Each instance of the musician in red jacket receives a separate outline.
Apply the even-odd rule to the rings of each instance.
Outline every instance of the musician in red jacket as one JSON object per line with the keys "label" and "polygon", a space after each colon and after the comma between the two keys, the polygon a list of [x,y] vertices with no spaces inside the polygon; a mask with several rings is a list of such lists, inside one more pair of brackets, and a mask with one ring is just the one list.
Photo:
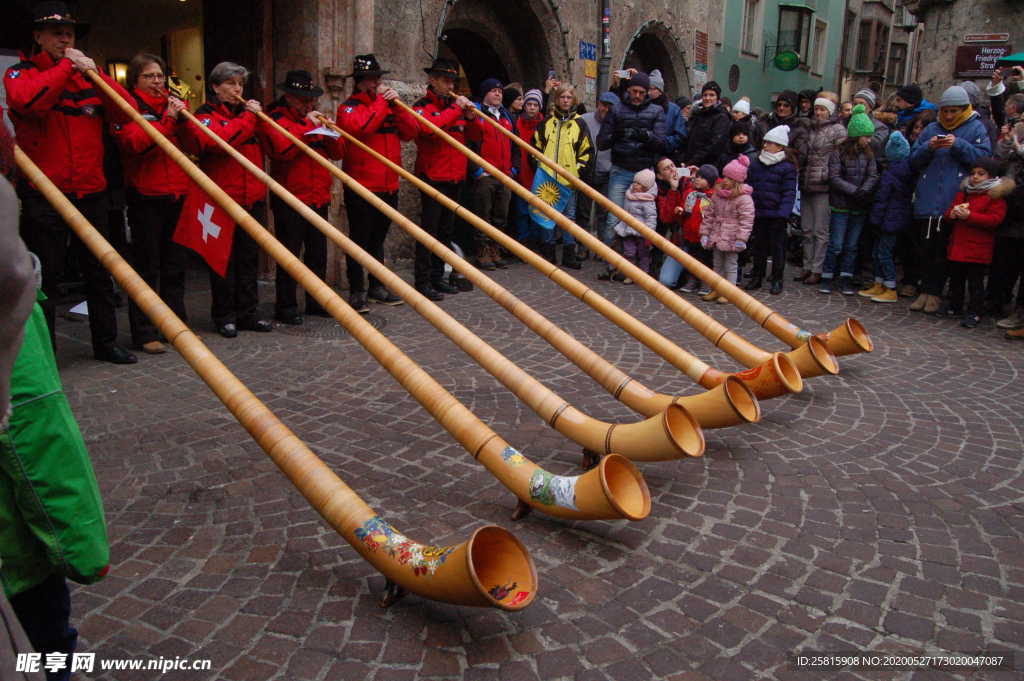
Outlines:
{"label": "musician in red jacket", "polygon": [[[268,107],[268,115],[289,132],[328,159],[340,160],[344,153],[344,143],[330,134],[309,134],[323,127],[320,120],[326,117],[315,108],[324,91],[314,83],[311,74],[304,70],[288,71],[284,82],[278,86],[284,94]],[[332,174],[282,134],[266,134],[265,140],[272,163],[272,177],[326,220],[331,198]],[[326,238],[324,234],[276,195],[271,198],[276,237],[297,257],[304,257],[305,264],[321,279],[326,279]],[[302,324],[303,318],[298,311],[295,280],[279,265],[276,272],[276,292],[275,319],[290,326]],[[316,300],[307,295],[305,309],[307,315],[330,316]]]}
{"label": "musician in red jacket", "polygon": [[[414,139],[420,130],[415,118],[405,110],[397,107],[398,95],[395,90],[380,83],[380,77],[389,71],[382,69],[373,54],[356,55],[353,66],[354,92],[337,110],[337,125],[396,164],[401,164],[401,142]],[[391,221],[350,188],[345,186],[344,192],[350,235],[355,242],[379,261],[383,261],[383,246]],[[389,205],[395,208],[398,198],[398,174],[355,145],[347,149],[343,165],[346,173]],[[401,305],[402,301],[387,290],[373,275],[369,275],[368,293],[364,293],[364,273],[361,265],[349,256],[347,260],[347,274],[350,292],[350,306],[361,312],[368,312],[366,300],[389,305]]]}
{"label": "musician in red jacket", "polygon": [[[225,278],[210,269],[212,299],[211,316],[219,334],[228,338],[236,338],[238,330],[268,332],[272,330],[271,322],[259,318],[257,281],[259,248],[254,240],[240,227],[234,233],[230,257]],[[249,70],[232,62],[221,62],[214,67],[208,78],[211,90],[207,103],[197,109],[195,116],[206,127],[225,140],[258,167],[263,168],[263,152],[258,133],[262,124],[256,114],[263,109],[257,100],[240,101]],[[200,168],[233,199],[251,214],[262,215],[268,187],[190,122],[181,128],[183,149],[200,157]]]}
{"label": "musician in red jacket", "polygon": [[[103,136],[105,124],[127,119],[83,74],[88,70],[97,71],[94,61],[75,48],[76,36],[88,27],[75,20],[64,2],[43,2],[36,5],[33,38],[38,51],[7,70],[4,79],[17,144],[104,236],[108,233],[107,182],[103,169],[104,149]],[[77,258],[85,278],[93,352],[96,359],[121,364],[136,363],[136,357],[116,343],[117,331],[114,290],[110,275],[67,227],[63,220],[37,190],[23,181],[18,191],[22,201],[21,235],[27,247],[39,257],[42,266],[43,290],[48,299],[43,306],[55,345],[55,304],[69,249]],[[101,77],[128,99],[128,93],[102,72]]]}
{"label": "musician in red jacket", "polygon": [[[438,57],[425,71],[428,76],[427,94],[413,105],[414,110],[459,142],[464,142],[466,125],[465,111],[474,106],[469,99],[454,93],[455,78],[460,74],[457,65],[449,60]],[[447,197],[455,199],[466,176],[467,160],[463,154],[438,136],[424,123],[418,121],[420,133],[416,139],[417,151],[416,174]],[[444,262],[421,244],[417,243],[414,271],[416,289],[432,300],[443,300],[443,293],[455,294],[459,290],[443,282]],[[451,244],[454,214],[421,191],[422,214],[420,224],[426,231],[447,245]]]}
{"label": "musician in red jacket", "polygon": [[[187,251],[172,240],[189,182],[187,175],[150,137],[137,122],[112,125],[112,134],[122,154],[127,188],[128,220],[131,232],[130,255],[133,267],[182,320],[187,320],[184,298]],[[180,146],[179,133],[185,119],[179,113],[186,107],[183,101],[169,94],[166,87],[166,65],[158,55],[139,53],[129,63],[127,77],[134,103],[144,118],[174,144]],[[133,343],[148,354],[159,354],[167,351],[152,323],[132,301],[129,312]]]}

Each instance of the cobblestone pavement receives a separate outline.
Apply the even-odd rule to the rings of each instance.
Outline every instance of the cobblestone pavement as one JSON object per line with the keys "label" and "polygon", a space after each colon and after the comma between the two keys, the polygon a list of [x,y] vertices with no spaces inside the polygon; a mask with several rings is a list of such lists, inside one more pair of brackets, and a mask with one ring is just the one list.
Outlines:
{"label": "cobblestone pavement", "polygon": [[[827,297],[787,281],[783,296],[762,298],[807,328],[823,332],[851,315],[863,320],[877,345],[874,354],[841,358],[840,376],[809,380],[804,393],[764,402],[761,423],[708,432],[704,458],[641,465],[654,500],[651,517],[639,522],[565,522],[534,514],[512,523],[513,497],[446,434],[351,337],[327,319],[227,341],[210,331],[203,278],[196,278],[190,306],[204,339],[223,361],[375,509],[409,536],[434,543],[459,543],[483,523],[510,527],[534,556],[540,581],[537,602],[521,613],[454,607],[410,596],[384,611],[375,603],[384,581],[318,517],[183,361],[173,352],[121,368],[92,361],[84,322],[60,321],[60,361],[67,391],[89,445],[104,496],[114,563],[109,578],[72,593],[82,650],[103,657],[211,658],[211,672],[117,672],[85,678],[393,681],[418,678],[516,681],[533,679],[719,681],[759,679],[1022,679],[1020,672],[805,672],[792,669],[788,656],[802,650],[868,650],[890,652],[1010,650],[1024,671],[1024,491],[1021,406],[1024,345],[1005,341],[989,319],[973,331],[943,320],[836,294]],[[543,423],[410,309],[374,306],[370,317],[403,349],[508,441],[552,473],[578,473],[579,448]],[[638,418],[477,290],[452,297],[441,304],[488,342],[591,416],[621,423]],[[685,376],[525,265],[493,275],[547,316],[644,384],[665,393],[696,392]],[[579,275],[613,300],[713,365],[734,371],[737,366],[636,286],[597,282],[591,261]],[[732,307],[696,303],[765,348],[782,347]],[[263,302],[272,301],[272,287],[260,285]]]}

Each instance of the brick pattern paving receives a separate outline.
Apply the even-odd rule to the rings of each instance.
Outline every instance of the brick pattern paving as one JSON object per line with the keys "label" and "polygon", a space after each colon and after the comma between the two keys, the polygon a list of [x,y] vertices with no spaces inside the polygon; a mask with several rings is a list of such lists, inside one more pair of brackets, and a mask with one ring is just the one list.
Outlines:
{"label": "brick pattern paving", "polygon": [[[387,681],[420,678],[508,681],[544,680],[955,679],[968,675],[940,672],[798,672],[786,657],[799,650],[952,651],[992,649],[1015,651],[1024,670],[1024,495],[1021,396],[1024,345],[1004,341],[988,319],[977,329],[838,294],[826,297],[789,282],[783,296],[764,299],[807,328],[823,332],[850,315],[862,319],[877,344],[874,354],[842,358],[840,376],[809,380],[804,393],[765,402],[760,424],[709,432],[703,459],[641,465],[654,498],[652,515],[642,522],[563,522],[534,513],[516,524],[509,520],[515,499],[444,432],[351,338],[332,329],[329,320],[311,319],[302,333],[251,334],[227,341],[209,331],[205,290],[199,278],[190,305],[205,341],[253,390],[370,504],[408,536],[431,542],[461,541],[484,522],[512,528],[537,561],[541,592],[533,606],[518,614],[448,606],[409,596],[387,611],[375,605],[384,581],[324,524],[177,355],[141,356],[139,364],[121,368],[91,361],[85,324],[61,321],[59,355],[67,391],[92,453],[106,505],[114,564],[109,578],[72,594],[84,650],[104,656],[212,657],[212,672],[111,673],[110,679],[345,680]],[[554,473],[578,473],[579,449],[541,421],[410,309],[373,307],[372,315],[394,341],[507,440]],[[480,292],[458,294],[441,304],[491,344],[587,413],[612,422],[638,419]],[[680,373],[527,266],[496,272],[496,279],[635,378],[660,392],[689,393],[695,389]],[[739,368],[636,286],[595,282],[596,266],[588,262],[580,277],[715,367]],[[731,306],[697,303],[766,349],[782,347]],[[969,679],[1020,679],[1014,672],[984,672]],[[272,287],[260,286],[263,301],[272,301]]]}

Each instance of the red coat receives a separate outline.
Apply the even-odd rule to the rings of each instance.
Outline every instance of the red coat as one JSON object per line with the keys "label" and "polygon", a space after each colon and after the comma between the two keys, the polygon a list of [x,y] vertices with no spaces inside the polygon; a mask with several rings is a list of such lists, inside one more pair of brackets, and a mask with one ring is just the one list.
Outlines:
{"label": "red coat", "polygon": [[[416,173],[434,182],[461,182],[466,177],[467,159],[462,153],[434,134],[428,126],[418,120],[419,133],[416,139],[417,148]],[[465,141],[466,122],[462,109],[454,105],[455,97],[441,97],[428,87],[426,96],[415,103],[413,108],[419,114],[425,117],[460,143]]]}
{"label": "red coat", "polygon": [[[188,188],[189,180],[183,169],[166,154],[135,121],[112,125],[112,134],[123,155],[126,184],[144,196],[183,196]],[[134,103],[144,118],[176,146],[181,147],[179,134],[181,126],[188,125],[183,115],[176,119],[166,114],[168,97],[154,98],[135,89],[132,93]]]}
{"label": "red coat", "polygon": [[[338,126],[396,164],[401,165],[401,142],[415,139],[419,133],[419,124],[411,113],[388,103],[374,93],[356,92],[340,106],[337,112],[337,122]],[[396,192],[399,187],[399,175],[355,145],[350,145],[346,153],[343,170],[372,192]]]}
{"label": "red coat", "polygon": [[[200,157],[200,168],[233,199],[246,208],[266,199],[267,187],[264,183],[224,151],[207,135],[196,128],[195,124],[189,122],[181,128],[182,147],[187,151]],[[199,107],[195,115],[201,123],[213,131],[257,166],[263,168],[263,152],[257,131],[260,126],[257,116],[240,105],[231,108],[214,100]]]}
{"label": "red coat", "polygon": [[[513,166],[512,151],[513,141],[485,121],[481,120],[480,116],[493,116],[481,106],[475,119],[467,122],[466,133],[467,139],[480,145],[479,155],[507,175],[511,175]],[[512,122],[505,111],[501,108],[501,112],[496,119],[499,124],[508,131],[512,131]],[[483,173],[483,170],[478,170],[478,175]]]}
{"label": "red coat", "polygon": [[[271,135],[264,132],[265,142],[272,160],[272,176],[304,203],[311,206],[321,206],[330,202],[333,174],[284,136],[275,131]],[[322,135],[307,136],[306,133],[320,127],[289,108],[282,98],[268,106],[267,114],[289,132],[328,159],[339,160],[345,155],[346,149],[343,139]]]}
{"label": "red coat", "polygon": [[[998,184],[987,192],[967,193],[962,185],[944,218],[952,223],[952,230],[948,244],[947,257],[949,261],[956,262],[989,264],[992,260],[996,230],[1005,218],[1007,209],[1004,197],[1014,189],[1014,182],[1008,178],[1002,178]],[[954,220],[950,214],[953,207],[963,203],[969,204],[970,216],[964,220]]]}
{"label": "red coat", "polygon": [[[14,125],[16,141],[23,150],[64,193],[82,196],[106,190],[107,184],[103,169],[104,149],[103,136],[105,124],[129,120],[115,103],[109,101],[99,88],[74,69],[70,60],[65,58],[55,62],[48,53],[42,52],[9,68],[4,77],[10,117]],[[122,97],[131,101],[129,94],[108,75],[101,73],[103,80],[115,88]]]}
{"label": "red coat", "polygon": [[[524,113],[518,119],[516,123],[516,131],[519,137],[531,144],[536,130],[543,122],[545,118],[540,112],[535,119],[528,119]],[[535,168],[532,162],[532,157],[526,150],[519,147],[520,158],[518,179],[521,185],[528,189],[532,189]]]}

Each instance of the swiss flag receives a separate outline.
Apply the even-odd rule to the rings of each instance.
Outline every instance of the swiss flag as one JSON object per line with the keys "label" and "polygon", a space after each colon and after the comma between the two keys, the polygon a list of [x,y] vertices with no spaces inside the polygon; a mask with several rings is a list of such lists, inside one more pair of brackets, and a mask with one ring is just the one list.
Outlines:
{"label": "swiss flag", "polygon": [[173,236],[173,241],[197,252],[205,259],[209,266],[221,276],[225,278],[231,251],[235,223],[194,181],[189,188],[180,217]]}

